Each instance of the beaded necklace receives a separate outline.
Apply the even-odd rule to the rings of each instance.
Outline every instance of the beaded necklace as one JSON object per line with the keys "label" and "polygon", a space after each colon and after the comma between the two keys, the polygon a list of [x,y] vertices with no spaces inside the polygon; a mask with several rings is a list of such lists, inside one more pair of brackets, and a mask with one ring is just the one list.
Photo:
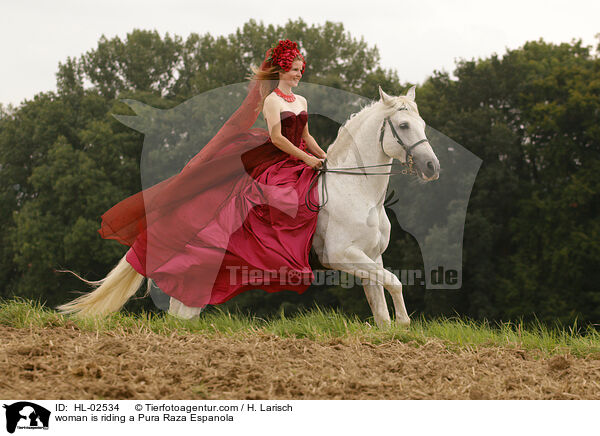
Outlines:
{"label": "beaded necklace", "polygon": [[289,102],[294,102],[296,98],[294,94],[293,93],[289,94],[287,94],[283,93],[280,89],[276,87],[274,90],[275,93],[286,101]]}

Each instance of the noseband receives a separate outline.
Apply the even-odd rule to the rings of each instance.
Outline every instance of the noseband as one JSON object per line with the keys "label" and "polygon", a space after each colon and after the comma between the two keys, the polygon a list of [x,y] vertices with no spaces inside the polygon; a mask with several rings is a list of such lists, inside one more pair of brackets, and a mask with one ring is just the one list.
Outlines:
{"label": "noseband", "polygon": [[[399,163],[405,168],[398,172],[379,172],[369,173],[362,171],[361,172],[347,171],[349,170],[388,166],[393,166],[395,163],[352,167],[338,168],[330,169],[326,168],[326,159],[323,163],[323,167],[315,169],[317,176],[312,180],[305,198],[305,204],[308,209],[313,212],[317,212],[328,202],[328,196],[325,181],[325,176],[327,172],[347,174],[366,175],[393,175],[404,174],[417,175],[418,171],[414,167],[412,151],[420,144],[429,141],[425,138],[409,146],[405,145],[392,124],[390,117],[386,117],[383,122],[380,131],[379,142],[383,153],[390,157],[384,150],[383,141],[386,124],[389,124],[393,136],[399,145],[401,145],[405,152],[405,161]],[[315,204],[310,200],[309,196],[313,186],[322,174],[322,189],[324,194],[325,200],[322,205]],[[409,110],[402,106],[398,111],[405,110]]]}

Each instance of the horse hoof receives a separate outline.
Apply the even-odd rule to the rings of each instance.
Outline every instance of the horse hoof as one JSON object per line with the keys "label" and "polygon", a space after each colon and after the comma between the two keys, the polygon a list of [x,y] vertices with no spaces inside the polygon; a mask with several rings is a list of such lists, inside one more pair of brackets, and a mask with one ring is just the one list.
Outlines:
{"label": "horse hoof", "polygon": [[399,318],[395,320],[396,325],[407,328],[410,326],[410,318]]}
{"label": "horse hoof", "polygon": [[391,320],[387,319],[389,320],[376,320],[376,324],[378,328],[383,330],[388,329],[391,327]]}

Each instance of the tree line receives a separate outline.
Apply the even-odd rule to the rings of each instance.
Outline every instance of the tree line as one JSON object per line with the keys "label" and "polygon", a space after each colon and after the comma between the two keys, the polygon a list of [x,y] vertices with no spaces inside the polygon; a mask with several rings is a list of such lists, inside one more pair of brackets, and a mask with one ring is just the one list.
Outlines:
{"label": "tree line", "polygon": [[[101,37],[96,48],[58,64],[56,92],[43,92],[15,107],[0,106],[0,268],[0,297],[21,296],[40,300],[53,307],[76,296],[71,292],[88,290],[76,278],[54,270],[68,268],[92,280],[102,279],[128,248],[116,242],[101,239],[97,232],[102,214],[120,200],[140,190],[140,159],[144,136],[117,121],[112,114],[133,114],[121,99],[134,99],[158,108],[171,108],[207,90],[247,80],[250,64],[258,64],[273,41],[287,38],[298,41],[308,57],[304,81],[334,87],[373,99],[378,98],[377,85],[395,96],[403,93],[410,84],[401,81],[397,71],[381,68],[377,48],[351,36],[339,22],[312,26],[299,19],[276,27],[251,20],[226,37],[192,34],[185,39],[175,35],[160,36],[156,31],[134,30],[123,39]],[[452,74],[436,70],[416,90],[421,117],[429,124],[484,160],[471,193],[464,233],[462,289],[454,291],[429,291],[420,286],[406,286],[405,297],[409,311],[429,316],[461,314],[477,319],[504,320],[520,318],[563,323],[598,323],[600,319],[600,221],[598,215],[600,176],[600,64],[598,50],[578,42],[554,44],[539,40],[485,59],[458,61]],[[287,292],[268,294],[258,290],[244,293],[224,305],[261,315],[289,313],[315,305],[338,308],[365,318],[370,312],[360,287],[313,286],[302,296]],[[407,269],[423,268],[418,243],[392,220],[392,242],[383,259]],[[329,144],[340,126],[317,117],[311,124],[311,132],[323,144]],[[127,308],[153,310],[149,299],[132,301]]]}

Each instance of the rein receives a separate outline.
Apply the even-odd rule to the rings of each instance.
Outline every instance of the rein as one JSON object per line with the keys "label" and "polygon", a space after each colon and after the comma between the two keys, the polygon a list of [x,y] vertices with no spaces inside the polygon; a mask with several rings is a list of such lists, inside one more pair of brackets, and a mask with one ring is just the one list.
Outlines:
{"label": "rein", "polygon": [[[361,171],[359,172],[347,170],[362,170],[366,168],[393,166],[395,163],[350,167],[343,167],[328,169],[326,166],[326,159],[324,160],[322,168],[315,169],[317,175],[311,182],[307,193],[305,197],[305,204],[308,209],[313,212],[317,212],[328,202],[328,195],[325,181],[326,173],[352,174],[359,175],[393,175],[404,174],[417,175],[418,171],[414,167],[412,152],[416,146],[429,141],[425,139],[420,140],[410,146],[406,146],[396,131],[389,117],[385,117],[380,130],[379,142],[382,151],[385,155],[390,156],[384,151],[383,141],[386,124],[388,124],[394,137],[399,145],[405,150],[405,161],[399,163],[405,168],[398,172],[391,171],[389,172],[367,172]],[[317,183],[320,176],[322,176],[322,190],[324,194],[325,200],[321,205],[313,203],[309,197],[311,191],[315,183]],[[397,110],[408,110],[404,107]]]}

